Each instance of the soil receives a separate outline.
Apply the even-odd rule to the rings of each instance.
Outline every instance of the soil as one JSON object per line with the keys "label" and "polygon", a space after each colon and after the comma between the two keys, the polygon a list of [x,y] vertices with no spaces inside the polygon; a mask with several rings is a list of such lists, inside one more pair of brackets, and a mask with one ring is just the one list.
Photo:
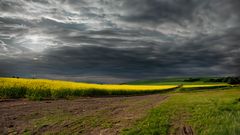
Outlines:
{"label": "soil", "polygon": [[190,125],[186,124],[186,120],[189,116],[190,118],[190,114],[189,114],[186,112],[184,112],[180,111],[178,115],[177,114],[173,120],[172,118],[172,122],[169,133],[167,134],[172,135],[194,135],[194,133],[193,129]]}
{"label": "soil", "polygon": [[76,134],[99,135],[106,135],[104,134],[112,135],[119,134],[123,129],[130,128],[138,120],[144,117],[150,109],[160,104],[160,103],[169,96],[164,95],[156,94],[154,95],[135,96],[125,97],[83,97],[75,99],[69,100],[56,100],[34,101],[30,101],[26,99],[16,99],[0,100],[0,134],[43,134],[47,133],[58,134],[60,133],[65,134]]}

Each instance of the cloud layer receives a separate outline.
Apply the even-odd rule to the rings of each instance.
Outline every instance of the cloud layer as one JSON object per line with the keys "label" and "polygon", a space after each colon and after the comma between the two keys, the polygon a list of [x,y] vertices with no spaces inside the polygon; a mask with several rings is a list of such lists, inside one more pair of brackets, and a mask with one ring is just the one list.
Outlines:
{"label": "cloud layer", "polygon": [[138,79],[173,76],[213,76],[236,75],[240,75],[240,23],[240,2],[236,0],[129,0],[61,0],[57,1],[53,0],[1,0],[0,5],[0,76],[9,76],[16,75],[29,77],[33,76],[51,78],[55,78],[75,80],[83,80],[110,81],[119,82],[131,79]]}

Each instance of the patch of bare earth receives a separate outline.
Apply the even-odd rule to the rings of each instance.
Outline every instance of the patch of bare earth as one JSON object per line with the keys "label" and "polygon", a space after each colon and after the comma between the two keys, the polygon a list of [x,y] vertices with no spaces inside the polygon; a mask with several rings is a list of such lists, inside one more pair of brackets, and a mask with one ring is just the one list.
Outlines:
{"label": "patch of bare earth", "polygon": [[186,124],[186,121],[185,121],[189,116],[189,114],[185,112],[177,112],[180,113],[175,116],[175,117],[172,121],[171,127],[169,131],[169,135],[194,135],[194,133],[193,129],[190,125]]}
{"label": "patch of bare earth", "polygon": [[25,99],[9,100],[4,100],[0,101],[0,133],[7,134],[24,134],[22,133],[38,134],[51,133],[56,134],[60,133],[69,134],[84,134],[95,135],[106,134],[111,135],[118,134],[121,130],[125,128],[129,128],[137,120],[145,116],[150,109],[161,103],[167,96],[157,94],[155,95],[134,96],[128,97],[83,97],[72,100],[60,100],[38,101],[30,101]]}

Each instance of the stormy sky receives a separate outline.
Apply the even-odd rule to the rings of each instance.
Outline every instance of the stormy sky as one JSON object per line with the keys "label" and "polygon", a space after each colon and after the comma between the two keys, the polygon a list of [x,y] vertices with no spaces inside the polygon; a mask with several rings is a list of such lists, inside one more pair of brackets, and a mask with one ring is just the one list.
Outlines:
{"label": "stormy sky", "polygon": [[0,76],[10,76],[33,77],[82,81],[121,82],[130,80],[168,77],[183,76],[234,76],[239,75],[240,71],[240,0],[0,0]]}

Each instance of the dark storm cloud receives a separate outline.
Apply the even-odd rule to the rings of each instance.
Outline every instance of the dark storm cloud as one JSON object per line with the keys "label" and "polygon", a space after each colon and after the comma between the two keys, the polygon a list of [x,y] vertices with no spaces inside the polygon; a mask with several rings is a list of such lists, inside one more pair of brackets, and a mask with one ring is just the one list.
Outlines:
{"label": "dark storm cloud", "polygon": [[[84,73],[103,74],[109,74],[115,76],[132,77],[130,76],[139,77],[144,76],[167,75],[170,73],[176,74],[180,74],[182,72],[181,69],[187,69],[198,68],[211,67],[215,65],[219,65],[222,58],[222,54],[218,54],[217,52],[205,50],[189,48],[186,50],[180,49],[173,50],[160,48],[157,46],[146,47],[142,48],[122,49],[108,48],[104,47],[88,46],[84,46],[80,48],[70,47],[59,48],[58,50],[51,51],[51,54],[46,56],[49,61],[46,63],[52,63],[57,66],[66,65],[63,67],[67,67],[74,69],[81,69],[80,71]],[[154,50],[158,50],[161,49],[161,52]],[[171,65],[170,67],[166,67],[167,65]],[[212,53],[216,53],[213,56]],[[179,68],[181,70],[175,70]],[[54,61],[59,60],[56,62]],[[73,72],[76,73],[77,71]]]}
{"label": "dark storm cloud", "polygon": [[29,77],[35,75],[41,77],[77,80],[112,80],[120,81],[128,79],[175,76],[233,75],[239,75],[240,51],[240,23],[240,13],[239,9],[240,3],[238,0],[135,0],[63,0],[59,1],[51,0],[21,0],[17,1],[13,0],[1,0],[0,5],[0,75],[5,76],[17,75]]}
{"label": "dark storm cloud", "polygon": [[191,19],[195,9],[201,2],[192,0],[142,0],[126,0],[123,5],[129,13],[125,16],[123,16],[123,19],[127,21],[134,22],[149,22],[158,23],[171,21],[175,22],[179,22],[184,20],[187,19]]}

